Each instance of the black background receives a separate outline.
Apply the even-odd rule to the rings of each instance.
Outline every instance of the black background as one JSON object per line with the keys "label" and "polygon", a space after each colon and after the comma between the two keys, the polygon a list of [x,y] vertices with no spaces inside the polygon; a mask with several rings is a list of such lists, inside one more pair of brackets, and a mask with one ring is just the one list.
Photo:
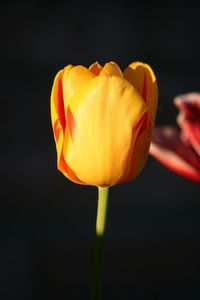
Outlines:
{"label": "black background", "polygon": [[[150,64],[157,76],[159,87],[159,104],[156,125],[174,124],[177,113],[172,101],[177,94],[200,90],[200,6],[190,0],[186,4],[175,2],[167,4],[141,1],[131,2],[59,1],[9,1],[1,4],[0,15],[1,47],[0,52],[1,94],[1,156],[0,245],[0,299],[88,299],[94,239],[97,191],[95,187],[76,185],[65,178],[56,168],[56,155],[49,114],[49,101],[52,84],[55,74],[67,64],[80,64],[88,66],[96,60],[103,64],[108,61],[115,61],[124,69],[130,62],[138,60]],[[198,184],[187,180],[167,170],[150,156],[143,172],[135,181],[122,184],[111,189],[111,195],[105,252],[103,291],[103,299],[165,300],[172,299],[200,299],[200,192]]]}

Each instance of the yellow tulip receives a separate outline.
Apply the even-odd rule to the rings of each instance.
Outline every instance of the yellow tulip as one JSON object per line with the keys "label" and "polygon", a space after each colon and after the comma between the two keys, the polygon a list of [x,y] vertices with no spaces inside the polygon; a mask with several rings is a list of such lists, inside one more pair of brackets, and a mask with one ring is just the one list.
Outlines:
{"label": "yellow tulip", "polygon": [[51,116],[57,152],[57,161],[58,169],[68,178],[74,182],[81,184],[103,187],[107,187],[111,186],[134,179],[141,171],[145,163],[149,150],[152,130],[154,122],[157,104],[157,84],[155,75],[149,65],[139,62],[135,62],[131,64],[122,72],[117,64],[113,62],[106,63],[103,67],[96,62],[88,68],[80,65],[76,66],[68,65],[56,75],[53,86],[51,96]]}

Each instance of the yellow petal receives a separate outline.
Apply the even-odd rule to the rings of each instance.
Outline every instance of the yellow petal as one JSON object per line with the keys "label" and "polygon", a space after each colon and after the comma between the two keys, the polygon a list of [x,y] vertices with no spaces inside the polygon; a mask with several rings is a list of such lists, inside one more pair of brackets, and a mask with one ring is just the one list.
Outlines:
{"label": "yellow petal", "polygon": [[124,78],[130,82],[138,91],[143,98],[145,102],[149,109],[149,119],[153,124],[154,122],[157,105],[158,93],[157,83],[156,78],[153,71],[149,65],[144,63],[138,62],[134,62],[127,67],[123,73],[124,74]]}
{"label": "yellow petal", "polygon": [[98,76],[101,70],[102,70],[102,66],[97,62],[93,63],[91,66],[90,64],[89,70],[94,73],[94,74]]}
{"label": "yellow petal", "polygon": [[63,90],[64,100],[65,112],[67,109],[69,101],[79,89],[83,86],[90,80],[95,77],[95,74],[91,72],[86,68],[83,66],[77,66],[73,67],[71,64],[64,69],[63,80],[62,79],[63,85]]}
{"label": "yellow petal", "polygon": [[73,116],[75,124],[73,131],[73,137],[69,143],[65,156],[67,163],[80,180],[90,185],[103,186],[111,186],[117,184],[120,180],[128,175],[130,159],[130,152],[134,143],[133,140],[137,138],[137,134],[133,135],[133,129],[144,114],[147,109],[142,98],[135,88],[128,82],[116,76],[101,76],[95,78],[90,81],[80,90],[75,95],[71,100],[69,104],[71,112]]}
{"label": "yellow petal", "polygon": [[138,175],[142,170],[149,152],[149,150],[151,139],[152,131],[154,124],[155,116],[157,107],[158,91],[156,78],[152,70],[149,65],[139,62],[135,62],[130,64],[123,73],[126,80],[127,80],[136,88],[143,98],[145,102],[148,107],[148,115],[146,120],[142,127],[135,144],[133,155],[133,161],[135,161],[135,173],[133,174],[130,172],[129,176],[132,177],[134,174],[134,177]]}
{"label": "yellow petal", "polygon": [[145,164],[147,157],[149,153],[149,149],[151,140],[152,132],[152,128],[147,128],[146,130],[141,133],[143,134],[140,134],[139,132],[138,137],[135,143],[134,148],[132,159],[132,160],[134,163],[134,172],[133,174],[133,169],[130,169],[130,172],[128,176],[127,181],[131,180],[131,179],[135,178],[139,175],[143,168]]}
{"label": "yellow petal", "polygon": [[57,162],[58,168],[66,177],[75,182],[81,184],[83,184],[76,176],[67,164],[65,160],[64,161],[63,150],[63,145],[68,143],[69,137],[68,127],[66,125],[65,111],[64,108],[63,95],[62,84],[63,70],[62,70],[60,71],[59,71],[54,80],[54,81],[51,94],[51,116],[52,124],[54,135],[56,145],[57,155]]}
{"label": "yellow petal", "polygon": [[63,139],[63,134],[65,127],[65,116],[63,103],[62,90],[62,80],[63,70],[59,71],[54,80],[54,81],[51,94],[51,117],[54,136],[58,155],[59,157],[62,149]]}
{"label": "yellow petal", "polygon": [[99,75],[101,76],[105,75],[109,76],[113,75],[123,78],[123,75],[120,68],[117,64],[113,62],[108,62],[110,63],[106,63],[101,71]]}

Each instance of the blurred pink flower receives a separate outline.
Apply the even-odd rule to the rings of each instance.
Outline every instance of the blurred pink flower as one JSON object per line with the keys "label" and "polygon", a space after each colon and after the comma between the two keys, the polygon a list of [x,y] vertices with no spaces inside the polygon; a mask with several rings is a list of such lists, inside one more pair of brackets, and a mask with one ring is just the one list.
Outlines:
{"label": "blurred pink flower", "polygon": [[180,95],[174,98],[174,103],[179,111],[177,119],[177,123],[180,129],[171,126],[157,127],[154,130],[152,141],[150,149],[150,154],[165,166],[171,170],[187,178],[195,181],[200,182],[200,93],[187,93],[189,94]]}

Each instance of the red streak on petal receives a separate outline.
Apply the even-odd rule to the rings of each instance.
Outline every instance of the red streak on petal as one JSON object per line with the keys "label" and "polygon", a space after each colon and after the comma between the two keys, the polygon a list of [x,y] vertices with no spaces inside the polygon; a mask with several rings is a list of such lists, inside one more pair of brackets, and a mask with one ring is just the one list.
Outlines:
{"label": "red streak on petal", "polygon": [[59,116],[60,122],[61,125],[64,130],[66,123],[64,109],[63,91],[62,88],[62,79],[60,79],[58,84],[57,99],[56,107],[58,116]]}
{"label": "red streak on petal", "polygon": [[68,105],[67,112],[67,121],[68,125],[71,138],[73,139],[74,130],[76,125],[76,123],[73,115],[71,110],[69,106]]}
{"label": "red streak on petal", "polygon": [[64,155],[63,157],[63,153],[61,153],[59,162],[60,166],[60,170],[66,174],[67,174],[70,179],[80,184],[85,184],[80,180],[78,178],[68,165],[65,160]]}
{"label": "red streak on petal", "polygon": [[61,120],[57,119],[54,124],[54,125],[53,129],[56,142],[57,144],[61,130],[61,127],[58,125],[60,125],[60,121]]}
{"label": "red streak on petal", "polygon": [[[132,131],[132,140],[135,142],[132,144],[132,148],[130,152],[131,159],[130,164],[130,169],[128,174],[124,181],[128,181],[132,178],[134,173],[135,173],[135,145],[139,137],[147,128],[148,126],[148,112],[147,110],[144,114],[133,128]],[[139,131],[135,140],[134,139],[135,131],[140,127]]]}
{"label": "red streak on petal", "polygon": [[149,123],[148,125],[148,111],[145,112],[145,113],[137,123],[134,127],[132,133],[133,131],[133,135],[134,135],[136,130],[140,127],[139,132],[136,139],[136,141],[148,127]]}
{"label": "red streak on petal", "polygon": [[145,104],[146,102],[147,98],[146,100],[147,96],[147,90],[146,79],[146,75],[144,72],[144,80],[143,87],[142,96],[144,100]]}
{"label": "red streak on petal", "polygon": [[146,112],[143,118],[143,120],[142,124],[140,128],[140,130],[138,134],[137,138],[138,140],[139,136],[141,136],[144,131],[148,128],[148,116],[147,112]]}

